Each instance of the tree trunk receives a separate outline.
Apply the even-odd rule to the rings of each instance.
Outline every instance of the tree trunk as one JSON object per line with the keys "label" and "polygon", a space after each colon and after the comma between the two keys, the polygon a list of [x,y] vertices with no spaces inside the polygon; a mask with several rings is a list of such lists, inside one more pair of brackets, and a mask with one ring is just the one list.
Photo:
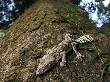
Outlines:
{"label": "tree trunk", "polygon": [[[62,0],[37,0],[35,4],[34,4],[27,10],[26,10],[24,14],[18,18],[10,29],[9,29],[4,38],[0,43],[0,82],[100,82],[104,81],[102,77],[100,76],[104,74],[101,71],[105,62],[103,62],[103,59],[107,59],[106,60],[110,58],[110,54],[107,50],[110,46],[110,42],[108,38],[92,25],[84,25],[83,29],[85,34],[89,34],[93,36],[93,38],[98,40],[91,43],[80,45],[78,47],[79,53],[80,51],[83,56],[82,61],[75,58],[76,56],[73,51],[69,52],[67,55],[67,63],[65,67],[60,67],[59,63],[55,66],[49,71],[43,75],[39,76],[36,76],[35,72],[39,63],[40,58],[44,55],[46,54],[46,49],[51,48],[59,43],[63,40],[64,40],[64,36],[67,32],[68,33],[72,34],[74,38],[78,38],[81,34],[76,31],[75,28],[66,23],[60,22],[59,18],[61,13],[62,13],[62,8],[63,4]],[[87,50],[87,49],[92,48],[94,49],[92,50]],[[106,51],[106,53],[102,52]],[[106,76],[105,72],[104,75]],[[86,49],[83,48],[88,48]]]}

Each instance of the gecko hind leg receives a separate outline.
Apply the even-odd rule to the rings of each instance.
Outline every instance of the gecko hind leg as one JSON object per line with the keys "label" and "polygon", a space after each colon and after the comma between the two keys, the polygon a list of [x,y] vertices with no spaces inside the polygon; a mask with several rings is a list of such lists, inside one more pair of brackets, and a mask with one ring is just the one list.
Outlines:
{"label": "gecko hind leg", "polygon": [[82,61],[82,56],[83,58],[82,54],[77,51],[76,47],[77,43],[76,42],[72,42],[71,44],[74,51],[76,55],[76,56],[77,59],[81,59]]}
{"label": "gecko hind leg", "polygon": [[62,61],[60,63],[61,68],[62,67],[66,65],[66,52],[65,51],[60,53],[62,56]]}

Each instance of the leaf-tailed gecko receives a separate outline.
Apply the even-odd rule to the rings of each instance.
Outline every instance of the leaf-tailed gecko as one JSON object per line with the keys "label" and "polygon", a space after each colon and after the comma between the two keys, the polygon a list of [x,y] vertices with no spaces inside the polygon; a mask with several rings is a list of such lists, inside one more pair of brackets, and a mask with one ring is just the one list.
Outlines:
{"label": "leaf-tailed gecko", "polygon": [[66,34],[65,37],[65,38],[62,42],[55,46],[51,49],[47,50],[47,54],[43,56],[40,60],[40,62],[37,69],[36,74],[37,76],[40,75],[44,74],[46,72],[50,69],[61,59],[63,60],[60,62],[60,66],[64,66],[66,62],[66,55],[72,48],[76,55],[76,59],[77,57],[78,59],[82,57],[82,55],[77,51],[76,46],[78,44],[83,43],[90,42],[94,40],[90,35],[86,35],[82,36],[77,39],[76,40],[72,39],[70,34]]}

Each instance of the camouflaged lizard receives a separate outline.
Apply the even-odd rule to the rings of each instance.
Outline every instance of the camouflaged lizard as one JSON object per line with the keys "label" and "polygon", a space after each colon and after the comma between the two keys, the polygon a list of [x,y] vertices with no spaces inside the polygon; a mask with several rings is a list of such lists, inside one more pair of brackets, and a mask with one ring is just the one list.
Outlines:
{"label": "camouflaged lizard", "polygon": [[76,55],[76,58],[80,58],[83,56],[77,51],[76,46],[78,44],[83,43],[90,42],[94,40],[90,35],[86,35],[82,36],[79,38],[75,40],[70,37],[71,35],[70,34],[66,34],[65,36],[65,40],[62,41],[62,42],[55,46],[51,49],[47,50],[47,54],[43,56],[40,60],[40,62],[37,69],[36,74],[37,76],[40,75],[44,74],[46,72],[50,69],[56,64],[57,64],[57,62],[61,59],[63,60],[60,62],[60,66],[64,66],[66,62],[66,54],[72,49],[73,49]]}

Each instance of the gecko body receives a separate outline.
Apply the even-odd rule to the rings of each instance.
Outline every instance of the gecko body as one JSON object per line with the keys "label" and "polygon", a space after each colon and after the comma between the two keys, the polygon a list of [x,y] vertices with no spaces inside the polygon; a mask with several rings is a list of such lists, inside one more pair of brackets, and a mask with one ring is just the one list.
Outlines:
{"label": "gecko body", "polygon": [[61,59],[63,60],[60,62],[60,66],[64,66],[66,62],[66,55],[72,48],[77,56],[75,57],[80,58],[81,58],[82,55],[77,51],[76,46],[76,45],[80,43],[84,43],[93,41],[93,38],[91,36],[87,35],[85,35],[75,40],[70,37],[70,34],[66,34],[65,37],[65,38],[62,42],[55,46],[51,49],[47,50],[47,54],[43,56],[40,60],[40,62],[37,69],[36,74],[37,76],[40,75],[44,74],[46,72],[50,69],[56,64],[57,64],[57,62]]}

